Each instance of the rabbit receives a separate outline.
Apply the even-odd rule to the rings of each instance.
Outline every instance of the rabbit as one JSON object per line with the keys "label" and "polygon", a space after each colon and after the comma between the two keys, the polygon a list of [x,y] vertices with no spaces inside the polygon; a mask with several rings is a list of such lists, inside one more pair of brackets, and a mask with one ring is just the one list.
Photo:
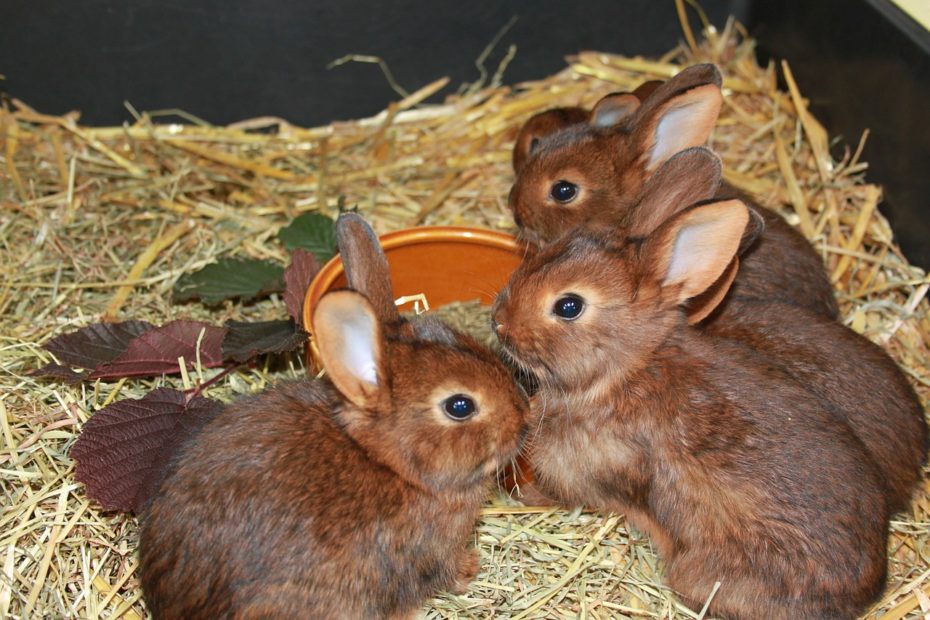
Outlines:
{"label": "rabbit", "polygon": [[[675,153],[706,143],[719,114],[722,102],[720,73],[712,63],[688,67],[665,83],[647,82],[642,92],[610,94],[595,105],[586,121],[580,121],[580,110],[564,118],[544,113],[527,121],[529,140],[522,133],[514,148],[515,179],[508,201],[521,235],[532,244],[543,245],[579,223],[627,224],[631,208],[636,205],[649,178]],[[836,320],[840,312],[821,258],[806,239],[774,211],[752,205],[765,222],[765,233],[742,255],[742,265],[734,285],[734,294],[761,299],[786,301]],[[717,197],[735,197],[748,201],[733,188],[723,183]]]}
{"label": "rabbit", "polygon": [[623,513],[651,538],[666,563],[666,582],[690,604],[698,607],[710,596],[716,581],[721,584],[709,604],[709,613],[726,619],[852,619],[880,595],[886,576],[886,541],[889,517],[878,468],[860,441],[833,411],[764,355],[736,340],[710,337],[689,325],[682,303],[702,293],[728,271],[752,218],[746,205],[733,199],[701,204],[681,210],[646,236],[627,236],[610,227],[586,227],[553,241],[520,265],[494,303],[492,323],[506,354],[538,376],[540,388],[532,400],[526,451],[542,491],[564,503]]}
{"label": "rabbit", "polygon": [[[690,322],[701,321],[704,334],[734,339],[766,355],[838,414],[873,456],[887,490],[888,506],[893,513],[907,508],[926,461],[928,446],[928,428],[918,396],[895,362],[877,345],[836,321],[803,307],[781,302],[742,297],[738,288],[723,296],[733,274],[713,284],[708,293],[688,301],[686,307]],[[626,234],[644,238],[686,205],[712,198],[722,177],[719,158],[706,149],[697,146],[677,154],[664,163],[645,185],[641,201],[632,208]],[[741,242],[740,254],[764,228],[764,221],[752,218]]]}
{"label": "rabbit", "polygon": [[326,293],[313,313],[313,329],[328,378],[288,383],[228,406],[180,449],[158,491],[141,516],[140,575],[146,601],[155,618],[411,618],[428,597],[441,590],[463,591],[478,569],[478,552],[468,543],[493,471],[516,453],[524,434],[528,403],[499,359],[471,338],[457,333],[434,318],[403,319],[394,305],[386,259],[371,228],[356,214],[343,214],[337,222],[337,239],[352,289]]}

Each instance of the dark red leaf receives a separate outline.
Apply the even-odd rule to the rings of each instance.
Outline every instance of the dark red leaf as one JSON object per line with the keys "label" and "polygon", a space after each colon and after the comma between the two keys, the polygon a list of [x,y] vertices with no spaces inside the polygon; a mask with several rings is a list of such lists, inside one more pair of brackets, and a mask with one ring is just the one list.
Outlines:
{"label": "dark red leaf", "polygon": [[179,372],[178,357],[183,356],[188,369],[195,367],[197,357],[197,345],[201,332],[204,332],[200,345],[200,359],[202,366],[207,368],[223,365],[222,342],[226,334],[226,328],[212,326],[201,322],[177,320],[148,331],[131,341],[125,351],[113,360],[96,368],[87,375],[88,379],[106,379],[136,376],[154,376]]}
{"label": "dark red leaf", "polygon": [[294,322],[290,320],[273,320],[275,321],[249,322],[228,321],[225,325],[229,330],[222,344],[223,357],[242,363],[256,356],[267,353],[281,353],[293,350],[300,346],[308,337],[307,333],[297,328]]}
{"label": "dark red leaf", "polygon": [[291,263],[285,271],[284,278],[286,286],[283,298],[289,314],[297,325],[304,327],[302,323],[302,310],[305,296],[313,277],[320,271],[320,265],[315,255],[311,252],[302,248],[296,248],[291,255]]}
{"label": "dark red leaf", "polygon": [[44,348],[55,355],[61,362],[63,366],[70,366],[91,369],[115,359],[126,349],[130,341],[155,327],[146,321],[132,320],[119,323],[94,323],[76,331],[60,335],[45,344]]}
{"label": "dark red leaf", "polygon": [[71,450],[71,457],[77,461],[75,478],[86,485],[88,495],[106,508],[138,513],[143,509],[162,481],[168,463],[183,441],[194,434],[222,408],[222,404],[202,397],[196,397],[188,403],[184,393],[162,387],[137,400],[129,399],[116,402],[99,411],[84,425],[79,438]]}

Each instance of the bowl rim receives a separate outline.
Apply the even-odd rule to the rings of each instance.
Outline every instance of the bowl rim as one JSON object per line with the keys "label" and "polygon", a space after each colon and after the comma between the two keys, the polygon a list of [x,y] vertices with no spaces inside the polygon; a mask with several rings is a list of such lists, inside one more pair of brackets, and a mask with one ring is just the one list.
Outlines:
{"label": "bowl rim", "polygon": [[[463,243],[497,248],[517,252],[523,246],[514,235],[504,232],[485,228],[461,226],[420,226],[392,231],[378,237],[383,249],[386,254],[392,249],[402,246],[439,242],[452,243]],[[341,260],[338,253],[326,262],[312,280],[305,293],[301,319],[303,329],[312,334],[312,322],[311,299],[318,300],[343,271]]]}

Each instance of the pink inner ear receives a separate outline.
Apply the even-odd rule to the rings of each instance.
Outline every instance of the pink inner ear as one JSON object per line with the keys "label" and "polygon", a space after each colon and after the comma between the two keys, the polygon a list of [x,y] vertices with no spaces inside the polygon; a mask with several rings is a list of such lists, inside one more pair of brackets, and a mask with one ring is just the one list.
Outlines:
{"label": "pink inner ear", "polygon": [[375,355],[375,329],[370,317],[362,315],[346,321],[342,326],[343,344],[342,357],[346,370],[359,379],[374,385],[378,385],[377,374],[377,363]]}
{"label": "pink inner ear", "polygon": [[671,260],[666,278],[668,282],[673,283],[683,281],[694,271],[701,268],[711,260],[716,252],[714,247],[713,224],[705,222],[691,225],[681,230],[675,240]]}
{"label": "pink inner ear", "polygon": [[312,323],[313,337],[316,341],[322,364],[336,388],[349,400],[359,406],[367,406],[378,391],[378,372],[380,368],[382,340],[380,325],[372,307],[365,297],[354,291],[345,290],[328,293],[321,298],[314,313]]}
{"label": "pink inner ear", "polygon": [[664,234],[674,234],[673,238],[669,239],[667,268],[663,286],[677,286],[677,304],[703,293],[717,281],[734,259],[743,232],[748,221],[748,209],[737,199],[692,208],[678,216]]}
{"label": "pink inner ear", "polygon": [[708,139],[719,114],[722,98],[719,88],[714,85],[704,85],[672,100],[668,108],[661,115],[655,129],[654,142],[647,168],[652,170],[677,153],[688,148],[703,145]]}
{"label": "pink inner ear", "polygon": [[597,127],[609,127],[617,124],[622,120],[634,112],[640,106],[640,101],[635,95],[628,93],[620,93],[604,96],[595,106],[591,113],[589,121],[590,124]]}

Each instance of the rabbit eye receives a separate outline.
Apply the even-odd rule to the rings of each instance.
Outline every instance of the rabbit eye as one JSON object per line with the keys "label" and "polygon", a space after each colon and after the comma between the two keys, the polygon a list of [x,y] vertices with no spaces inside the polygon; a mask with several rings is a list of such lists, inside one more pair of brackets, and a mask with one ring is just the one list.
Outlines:
{"label": "rabbit eye", "polygon": [[458,421],[463,421],[473,416],[477,409],[476,403],[471,397],[461,394],[456,394],[446,399],[443,403],[443,407],[446,414],[452,419]]}
{"label": "rabbit eye", "polygon": [[569,294],[558,299],[555,303],[553,309],[553,313],[557,316],[565,320],[570,321],[576,319],[583,312],[585,305],[584,300],[577,295]]}
{"label": "rabbit eye", "polygon": [[560,180],[552,185],[550,192],[550,196],[556,201],[563,204],[571,202],[577,195],[578,186],[565,180]]}

